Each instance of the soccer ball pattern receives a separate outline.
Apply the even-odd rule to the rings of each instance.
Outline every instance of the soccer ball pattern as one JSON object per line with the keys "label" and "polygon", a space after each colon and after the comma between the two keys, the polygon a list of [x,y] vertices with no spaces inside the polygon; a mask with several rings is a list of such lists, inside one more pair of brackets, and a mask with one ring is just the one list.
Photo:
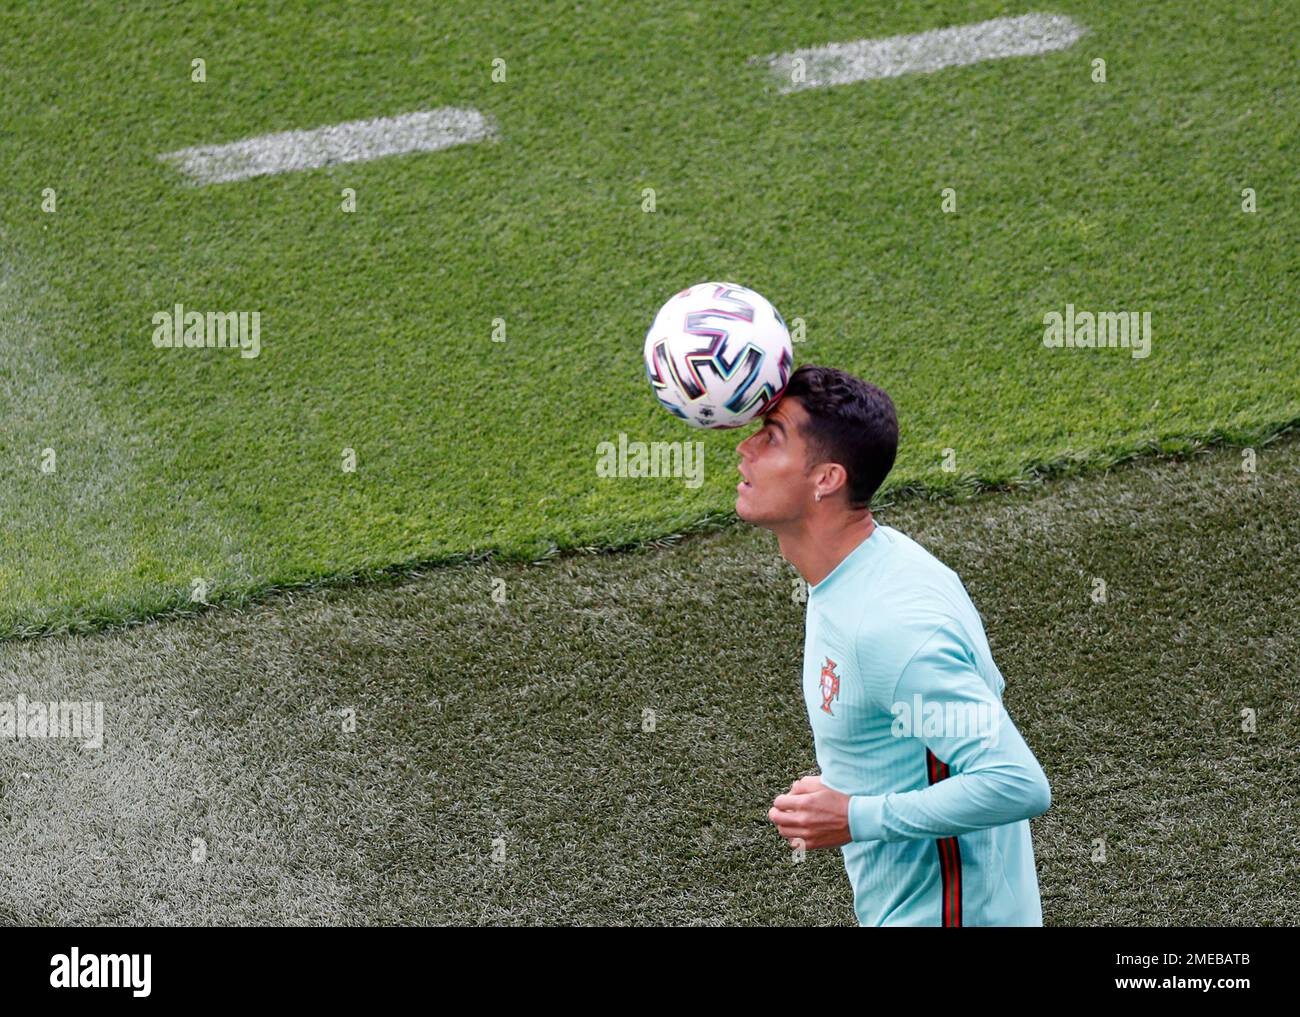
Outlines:
{"label": "soccer ball pattern", "polygon": [[727,282],[700,283],[676,294],[663,305],[646,335],[644,350],[645,367],[654,393],[664,407],[693,426],[704,428],[732,428],[742,426],[764,413],[783,394],[793,366],[792,344],[784,321],[771,303],[753,290]]}

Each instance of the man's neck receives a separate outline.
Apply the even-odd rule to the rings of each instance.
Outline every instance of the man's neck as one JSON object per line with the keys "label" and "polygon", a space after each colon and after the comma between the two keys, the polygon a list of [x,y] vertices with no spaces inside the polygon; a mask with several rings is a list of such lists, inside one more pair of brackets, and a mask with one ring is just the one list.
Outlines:
{"label": "man's neck", "polygon": [[797,529],[777,533],[780,549],[784,558],[791,563],[810,586],[815,586],[823,580],[855,549],[872,534],[876,525],[869,510],[849,515],[845,521],[830,526],[818,520],[812,525],[805,524]]}

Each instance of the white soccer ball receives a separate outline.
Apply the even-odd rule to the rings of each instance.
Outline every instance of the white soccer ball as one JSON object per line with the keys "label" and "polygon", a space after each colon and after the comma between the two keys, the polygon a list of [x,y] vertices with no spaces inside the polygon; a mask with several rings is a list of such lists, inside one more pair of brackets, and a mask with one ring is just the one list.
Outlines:
{"label": "white soccer ball", "polygon": [[774,306],[758,292],[732,283],[712,282],[694,285],[674,295],[663,305],[646,335],[643,358],[654,393],[664,407],[693,426],[704,428],[731,428],[743,426],[765,412],[783,394],[793,366],[793,353],[788,329]]}

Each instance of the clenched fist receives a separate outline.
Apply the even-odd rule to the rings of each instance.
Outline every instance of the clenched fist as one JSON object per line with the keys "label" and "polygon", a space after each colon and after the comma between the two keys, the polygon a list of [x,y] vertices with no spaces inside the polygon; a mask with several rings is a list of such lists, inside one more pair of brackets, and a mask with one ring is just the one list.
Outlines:
{"label": "clenched fist", "polygon": [[851,842],[852,838],[848,816],[849,796],[828,788],[823,784],[819,775],[811,775],[799,779],[792,784],[789,793],[777,796],[767,816],[777,827],[779,832],[795,847],[801,846],[795,841],[802,841],[802,846],[807,849],[837,847]]}

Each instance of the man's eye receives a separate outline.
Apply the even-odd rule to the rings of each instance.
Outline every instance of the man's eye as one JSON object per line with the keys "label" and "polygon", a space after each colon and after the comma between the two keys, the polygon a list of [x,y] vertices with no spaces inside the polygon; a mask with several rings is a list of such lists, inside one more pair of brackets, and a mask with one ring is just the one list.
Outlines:
{"label": "man's eye", "polygon": [[769,444],[774,443],[775,439],[775,431],[769,431]]}

